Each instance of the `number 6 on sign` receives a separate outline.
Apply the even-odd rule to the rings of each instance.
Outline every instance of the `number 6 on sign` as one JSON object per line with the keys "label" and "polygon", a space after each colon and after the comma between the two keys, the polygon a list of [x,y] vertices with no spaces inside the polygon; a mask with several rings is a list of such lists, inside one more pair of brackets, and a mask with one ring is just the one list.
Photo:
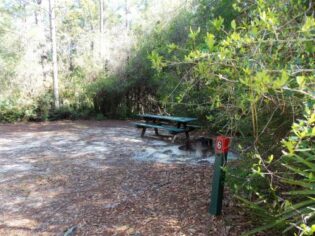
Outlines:
{"label": "number 6 on sign", "polygon": [[223,136],[219,136],[216,138],[216,142],[215,149],[216,154],[223,153],[227,153],[229,148],[230,138]]}
{"label": "number 6 on sign", "polygon": [[219,152],[222,148],[222,143],[223,142],[219,141],[217,143],[217,149]]}

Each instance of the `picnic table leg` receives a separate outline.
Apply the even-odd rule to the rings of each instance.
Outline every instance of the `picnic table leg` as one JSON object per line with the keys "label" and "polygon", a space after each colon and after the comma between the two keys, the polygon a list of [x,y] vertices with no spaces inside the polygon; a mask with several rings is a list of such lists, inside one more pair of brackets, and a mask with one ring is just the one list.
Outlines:
{"label": "picnic table leg", "polygon": [[158,130],[157,128],[154,128],[155,132],[155,135],[159,135]]}
{"label": "picnic table leg", "polygon": [[186,131],[185,133],[186,137],[186,148],[188,151],[191,147],[190,142],[189,132]]}
{"label": "picnic table leg", "polygon": [[174,143],[176,139],[177,135],[174,135],[172,139],[172,143]]}
{"label": "picnic table leg", "polygon": [[146,129],[147,128],[143,127],[141,135],[141,137],[145,137],[144,136]]}

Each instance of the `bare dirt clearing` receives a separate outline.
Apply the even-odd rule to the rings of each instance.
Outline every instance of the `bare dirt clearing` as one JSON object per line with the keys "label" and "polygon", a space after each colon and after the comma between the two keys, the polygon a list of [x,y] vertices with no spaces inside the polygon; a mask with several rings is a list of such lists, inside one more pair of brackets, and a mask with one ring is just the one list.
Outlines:
{"label": "bare dirt clearing", "polygon": [[147,138],[141,139],[138,131],[125,122],[112,121],[98,122],[93,121],[79,122],[61,121],[59,122],[0,125],[0,235],[63,235],[66,231],[72,235],[234,235],[238,235],[240,231],[240,224],[235,228],[236,222],[227,226],[226,221],[235,221],[232,213],[238,210],[225,202],[224,213],[231,217],[225,217],[225,223],[221,217],[214,219],[208,215],[207,210],[209,203],[212,169],[211,165],[207,164],[198,165],[182,162],[168,163],[146,162],[135,158],[142,149],[169,144]]}

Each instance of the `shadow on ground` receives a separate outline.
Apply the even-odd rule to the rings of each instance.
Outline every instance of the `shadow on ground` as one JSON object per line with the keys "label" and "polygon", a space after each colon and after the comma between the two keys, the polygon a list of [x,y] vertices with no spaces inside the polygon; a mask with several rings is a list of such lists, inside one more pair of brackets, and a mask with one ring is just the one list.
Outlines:
{"label": "shadow on ground", "polygon": [[[209,202],[212,168],[209,164],[197,165],[186,163],[170,163],[148,162],[133,158],[144,148],[154,146],[159,141],[148,139],[141,139],[138,132],[127,123],[114,121],[98,122],[64,122],[18,124],[14,125],[0,125],[0,203],[0,235],[63,235],[67,232],[71,235],[132,235],[136,236],[157,235],[238,235],[240,231],[240,226],[227,225],[222,217],[215,219],[209,216],[207,212]],[[225,203],[225,210],[227,216],[237,211],[231,204]]]}

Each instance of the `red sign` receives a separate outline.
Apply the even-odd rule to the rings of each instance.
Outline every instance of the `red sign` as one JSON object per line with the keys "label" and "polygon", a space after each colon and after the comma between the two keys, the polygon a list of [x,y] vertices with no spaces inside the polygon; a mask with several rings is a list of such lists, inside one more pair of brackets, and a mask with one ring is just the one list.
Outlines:
{"label": "red sign", "polygon": [[216,138],[215,147],[215,152],[218,153],[227,153],[229,149],[230,138],[228,137],[223,136],[219,136]]}

